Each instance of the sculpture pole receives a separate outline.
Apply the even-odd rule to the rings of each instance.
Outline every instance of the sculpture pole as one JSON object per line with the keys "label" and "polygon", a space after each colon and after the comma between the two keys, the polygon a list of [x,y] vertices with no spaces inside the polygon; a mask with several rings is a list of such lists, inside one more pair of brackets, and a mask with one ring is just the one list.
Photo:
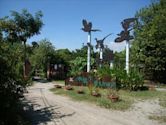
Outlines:
{"label": "sculpture pole", "polygon": [[90,68],[91,64],[90,65],[91,58],[90,60],[91,52],[91,31],[96,32],[97,31],[101,31],[97,29],[92,29],[92,23],[91,22],[87,22],[84,18],[82,21],[82,23],[84,27],[82,28],[81,28],[84,32],[88,32],[88,37],[87,48],[88,46],[87,55],[87,72],[90,72]]}
{"label": "sculpture pole", "polygon": [[128,75],[129,71],[129,42],[130,41],[126,40],[126,68],[125,68]]}
{"label": "sculpture pole", "polygon": [[102,66],[103,54],[103,49],[101,47],[99,51],[100,51],[100,68]]}
{"label": "sculpture pole", "polygon": [[130,36],[130,31],[132,30],[135,23],[136,20],[137,22],[137,18],[126,18],[128,19],[124,19],[121,23],[124,30],[120,32],[122,33],[118,34],[119,38],[118,36],[115,40],[115,42],[121,42],[125,40],[126,40],[126,64],[125,68],[127,75],[129,72],[129,49],[130,45],[129,40],[133,39],[133,36]]}
{"label": "sculpture pole", "polygon": [[103,57],[103,51],[101,47],[100,49],[100,58],[102,61]]}
{"label": "sculpture pole", "polygon": [[90,72],[90,63],[91,59],[90,61],[91,51],[91,46],[90,48],[91,42],[91,32],[88,32],[88,41],[89,45],[88,45],[87,58],[87,72]]}

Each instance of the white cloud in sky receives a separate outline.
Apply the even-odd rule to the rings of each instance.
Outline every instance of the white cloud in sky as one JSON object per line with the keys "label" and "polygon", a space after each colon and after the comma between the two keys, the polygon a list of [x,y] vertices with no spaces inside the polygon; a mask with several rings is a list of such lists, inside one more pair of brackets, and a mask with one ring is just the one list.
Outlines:
{"label": "white cloud in sky", "polygon": [[124,41],[120,43],[110,42],[108,45],[108,47],[115,52],[115,51],[119,52],[125,49],[125,41]]}

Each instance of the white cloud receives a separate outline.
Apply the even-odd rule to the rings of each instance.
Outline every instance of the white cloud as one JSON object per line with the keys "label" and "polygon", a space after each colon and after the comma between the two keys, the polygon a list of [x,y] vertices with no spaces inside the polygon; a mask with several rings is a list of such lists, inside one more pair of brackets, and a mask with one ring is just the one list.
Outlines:
{"label": "white cloud", "polygon": [[125,49],[125,41],[124,41],[120,43],[110,42],[108,45],[108,47],[115,52],[115,51],[119,52]]}

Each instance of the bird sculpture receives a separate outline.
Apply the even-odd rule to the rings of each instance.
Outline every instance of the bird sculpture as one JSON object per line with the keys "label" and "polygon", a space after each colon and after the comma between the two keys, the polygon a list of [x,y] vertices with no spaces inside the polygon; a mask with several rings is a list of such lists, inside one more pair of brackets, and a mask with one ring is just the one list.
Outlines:
{"label": "bird sculpture", "polygon": [[116,38],[115,41],[116,42],[118,43],[124,41],[125,40],[129,40],[133,39],[133,36],[130,35],[130,31],[134,28],[130,28],[132,25],[132,23],[133,25],[136,20],[137,22],[137,18],[127,18],[129,19],[124,19],[121,23],[124,30],[121,31],[120,34],[117,34],[119,37]]}
{"label": "bird sculpture", "polygon": [[100,31],[102,30],[96,29],[92,29],[92,23],[91,22],[87,22],[84,18],[82,21],[82,23],[84,27],[81,29],[85,32],[89,32],[94,31],[92,32]]}
{"label": "bird sculpture", "polygon": [[97,49],[98,48],[102,48],[103,50],[104,46],[104,40],[109,36],[113,34],[111,33],[109,34],[103,38],[104,39],[98,40],[96,37],[95,39],[97,43],[96,48]]}
{"label": "bird sculpture", "polygon": [[129,24],[134,22],[137,21],[138,18],[128,18],[126,19],[125,19],[122,21]]}
{"label": "bird sculpture", "polygon": [[127,31],[133,24],[134,26],[134,22],[137,21],[137,18],[127,18],[129,19],[124,19],[121,23],[124,30]]}

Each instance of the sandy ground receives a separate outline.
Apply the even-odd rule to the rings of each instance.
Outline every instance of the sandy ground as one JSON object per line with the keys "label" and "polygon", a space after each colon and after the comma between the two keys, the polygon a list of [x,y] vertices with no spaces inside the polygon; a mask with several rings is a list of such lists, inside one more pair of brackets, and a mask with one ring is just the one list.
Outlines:
{"label": "sandy ground", "polygon": [[164,125],[164,123],[160,123],[156,121],[148,119],[149,114],[150,115],[157,115],[162,113],[166,113],[166,109],[162,108],[159,104],[158,100],[141,101],[136,103],[128,110],[124,112],[120,111],[117,111],[101,108],[92,104],[81,102],[76,102],[66,97],[61,96],[53,94],[49,89],[53,87],[53,83],[35,83],[34,85],[28,88],[28,93],[25,94],[25,98],[23,101],[25,104],[25,108],[24,108],[27,112],[28,116],[32,120],[32,124],[35,125]]}

